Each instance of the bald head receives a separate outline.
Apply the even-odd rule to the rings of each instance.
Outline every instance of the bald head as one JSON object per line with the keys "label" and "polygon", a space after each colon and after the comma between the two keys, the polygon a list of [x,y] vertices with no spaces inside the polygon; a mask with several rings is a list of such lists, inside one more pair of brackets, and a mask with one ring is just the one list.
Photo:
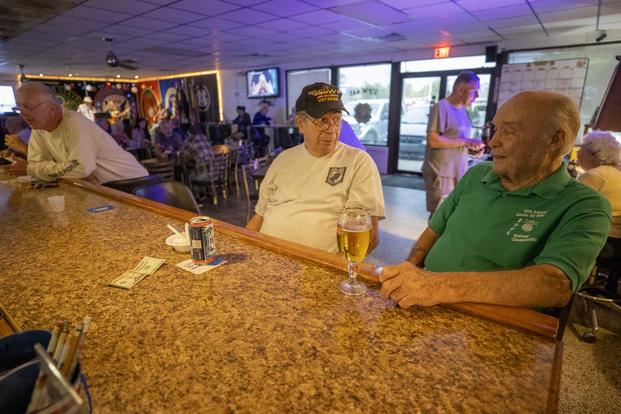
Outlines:
{"label": "bald head", "polygon": [[516,94],[506,103],[514,102],[525,116],[523,118],[530,121],[535,128],[544,136],[548,136],[554,134],[558,131],[562,134],[563,142],[559,156],[563,156],[571,151],[575,143],[575,140],[580,128],[580,122],[579,111],[577,106],[572,99],[559,93],[547,91],[527,91]]}
{"label": "bald head", "polygon": [[577,108],[571,99],[561,94],[545,91],[529,91],[515,95],[499,108],[493,120],[497,130],[489,143],[493,159],[493,170],[501,179],[502,185],[510,191],[535,185],[561,168],[563,156],[570,151],[574,144],[579,127],[579,117]]}
{"label": "bald head", "polygon": [[29,82],[22,85],[17,91],[17,96],[30,97],[34,97],[39,98],[43,101],[48,101],[59,105],[60,104],[55,94],[45,84],[38,82]]}
{"label": "bald head", "polygon": [[54,130],[58,125],[62,119],[62,110],[60,102],[53,92],[44,84],[37,82],[29,82],[21,86],[17,91],[16,96],[17,104],[20,109],[21,117],[34,129],[44,129],[50,131]]}

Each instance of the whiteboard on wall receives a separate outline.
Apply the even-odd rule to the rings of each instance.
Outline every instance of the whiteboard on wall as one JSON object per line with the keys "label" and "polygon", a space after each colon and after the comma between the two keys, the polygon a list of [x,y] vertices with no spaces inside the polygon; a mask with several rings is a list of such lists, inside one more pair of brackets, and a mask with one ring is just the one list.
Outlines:
{"label": "whiteboard on wall", "polygon": [[517,93],[530,90],[546,90],[561,93],[570,97],[580,108],[588,66],[588,58],[545,61],[529,63],[507,64],[502,66],[498,100],[498,108]]}

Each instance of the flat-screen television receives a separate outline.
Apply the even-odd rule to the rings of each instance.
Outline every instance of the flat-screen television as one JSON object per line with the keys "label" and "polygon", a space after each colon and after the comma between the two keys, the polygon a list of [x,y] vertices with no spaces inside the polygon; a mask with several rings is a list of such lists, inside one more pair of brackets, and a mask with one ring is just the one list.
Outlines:
{"label": "flat-screen television", "polygon": [[16,107],[15,94],[12,86],[0,85],[0,113],[13,112],[13,108]]}
{"label": "flat-screen television", "polygon": [[267,68],[263,69],[253,70],[246,72],[247,82],[247,98],[261,98],[276,97],[280,95],[279,84],[279,68]]}

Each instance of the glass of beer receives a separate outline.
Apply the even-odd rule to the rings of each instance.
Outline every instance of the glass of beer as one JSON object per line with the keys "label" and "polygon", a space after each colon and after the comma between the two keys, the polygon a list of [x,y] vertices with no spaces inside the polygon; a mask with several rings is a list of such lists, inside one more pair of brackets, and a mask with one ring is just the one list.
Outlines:
{"label": "glass of beer", "polygon": [[358,271],[357,264],[365,259],[368,253],[371,241],[371,232],[372,226],[370,213],[363,208],[355,207],[347,207],[342,210],[339,217],[337,225],[337,243],[340,253],[344,255],[348,263],[349,278],[341,283],[340,289],[344,294],[351,295],[359,295],[364,294],[367,290],[366,285],[356,279]]}

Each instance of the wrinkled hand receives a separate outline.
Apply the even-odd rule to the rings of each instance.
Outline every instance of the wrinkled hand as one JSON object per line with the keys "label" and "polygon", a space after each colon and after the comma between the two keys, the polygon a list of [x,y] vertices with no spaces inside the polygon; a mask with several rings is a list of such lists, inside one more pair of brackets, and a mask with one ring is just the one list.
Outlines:
{"label": "wrinkled hand", "polygon": [[25,154],[26,154],[28,150],[28,146],[21,141],[17,135],[11,134],[6,134],[5,137],[5,141],[4,141],[7,146],[15,151]]}
{"label": "wrinkled hand", "polygon": [[27,162],[23,158],[17,157],[16,157],[12,155],[10,160],[14,163],[7,168],[7,172],[10,174],[19,176],[28,174],[27,173]]}
{"label": "wrinkled hand", "polygon": [[379,279],[382,284],[381,292],[384,297],[389,298],[398,303],[400,307],[407,308],[414,305],[425,306],[432,306],[442,302],[441,293],[442,287],[440,282],[440,278],[431,275],[426,271],[415,266],[410,262],[404,262],[398,265],[388,266],[384,267]]}

